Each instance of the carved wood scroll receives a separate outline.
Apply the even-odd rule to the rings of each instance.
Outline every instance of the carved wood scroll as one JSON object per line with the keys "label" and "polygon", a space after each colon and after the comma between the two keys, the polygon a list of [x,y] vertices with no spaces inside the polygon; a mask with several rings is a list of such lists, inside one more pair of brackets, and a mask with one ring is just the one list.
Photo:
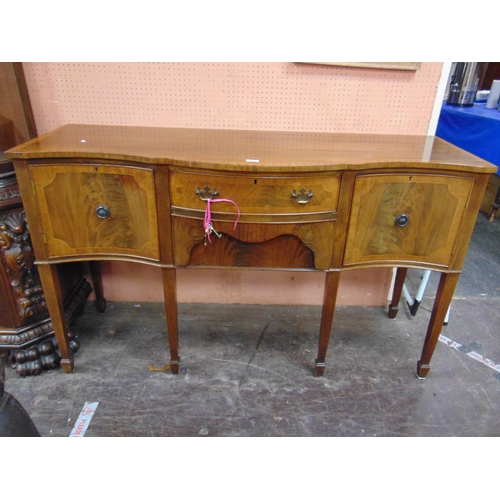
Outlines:
{"label": "carved wood scroll", "polygon": [[37,269],[34,263],[34,258],[24,210],[14,210],[0,215],[0,250],[2,258],[13,294],[19,316],[24,325],[29,321],[47,314],[46,304]]}

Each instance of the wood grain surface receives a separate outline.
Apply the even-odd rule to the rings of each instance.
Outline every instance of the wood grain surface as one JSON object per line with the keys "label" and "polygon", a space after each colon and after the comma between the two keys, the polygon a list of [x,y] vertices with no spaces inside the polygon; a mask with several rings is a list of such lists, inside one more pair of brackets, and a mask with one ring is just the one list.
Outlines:
{"label": "wood grain surface", "polygon": [[146,127],[67,125],[10,150],[7,156],[13,158],[102,158],[159,164],[182,165],[190,167],[228,169],[259,172],[274,171],[297,171],[297,166],[306,171],[318,171],[331,170],[334,166],[339,170],[362,169],[368,166],[394,168],[424,164],[442,169],[471,170],[489,173],[495,172],[497,167],[436,137],[362,134],[343,134],[203,129],[177,129]]}
{"label": "wood grain surface", "polygon": [[[50,255],[54,256],[90,254],[123,253],[159,260],[159,252],[153,171],[149,169],[130,168],[114,166],[101,167],[86,165],[80,165],[76,168],[56,164],[41,166],[32,170],[31,175],[36,188],[40,216]],[[96,212],[97,207],[106,207],[109,211],[109,216],[101,219]]]}

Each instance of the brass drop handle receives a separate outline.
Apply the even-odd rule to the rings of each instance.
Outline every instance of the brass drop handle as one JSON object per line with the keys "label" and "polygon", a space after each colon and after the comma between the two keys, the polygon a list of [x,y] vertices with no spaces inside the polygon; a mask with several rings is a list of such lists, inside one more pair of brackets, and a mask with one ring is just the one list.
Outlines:
{"label": "brass drop handle", "polygon": [[295,189],[293,191],[290,198],[295,199],[296,202],[300,204],[304,204],[308,203],[310,199],[315,195],[313,193],[310,189],[308,193],[305,188],[302,188],[299,192],[298,194]]}
{"label": "brass drop handle", "polygon": [[109,208],[103,205],[99,206],[98,206],[95,211],[98,217],[102,219],[106,219],[110,215],[110,211]]}
{"label": "brass drop handle", "polygon": [[407,225],[409,221],[409,217],[408,215],[403,213],[397,216],[395,221],[397,226],[402,227],[406,226]]}
{"label": "brass drop handle", "polygon": [[208,186],[204,186],[203,191],[199,186],[195,192],[200,198],[203,201],[211,200],[219,194],[216,188],[215,187],[212,191]]}

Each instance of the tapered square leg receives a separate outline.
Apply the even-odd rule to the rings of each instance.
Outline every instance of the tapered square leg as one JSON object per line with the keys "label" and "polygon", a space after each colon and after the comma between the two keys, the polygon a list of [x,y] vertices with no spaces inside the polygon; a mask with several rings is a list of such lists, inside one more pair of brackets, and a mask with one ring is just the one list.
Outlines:
{"label": "tapered square leg", "polygon": [[408,269],[406,268],[397,268],[397,271],[394,285],[392,298],[391,302],[389,306],[389,318],[394,319],[397,315],[399,311],[399,305],[403,288],[405,281]]}
{"label": "tapered square leg", "polygon": [[338,289],[340,278],[340,271],[331,271],[326,273],[323,305],[317,356],[315,363],[315,376],[321,376],[324,374],[326,367],[326,354],[328,347],[335,308]]}
{"label": "tapered square leg", "polygon": [[60,366],[64,372],[69,373],[73,371],[74,367],[74,360],[68,336],[68,331],[66,318],[63,303],[59,276],[55,265],[45,264],[38,264],[37,266],[48,310],[51,320],[53,329],[61,356]]}
{"label": "tapered square leg", "polygon": [[177,297],[176,272],[175,268],[163,268],[162,273],[166,313],[167,326],[170,354],[170,368],[173,374],[178,374],[179,371],[180,359],[178,352],[178,320]]}
{"label": "tapered square leg", "polygon": [[459,273],[449,273],[451,274],[442,273],[439,284],[424,344],[421,357],[417,364],[417,377],[422,379],[426,377],[430,370],[430,362],[439,338],[449,306],[451,302],[459,277]]}

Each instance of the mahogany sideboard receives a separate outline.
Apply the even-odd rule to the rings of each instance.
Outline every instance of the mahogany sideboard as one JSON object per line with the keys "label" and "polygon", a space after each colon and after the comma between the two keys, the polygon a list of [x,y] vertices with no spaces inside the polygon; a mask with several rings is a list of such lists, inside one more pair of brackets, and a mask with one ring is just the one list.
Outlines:
{"label": "mahogany sideboard", "polygon": [[[32,239],[39,273],[62,358],[61,367],[68,373],[74,369],[56,264],[73,261],[125,260],[155,266],[162,272],[172,373],[179,371],[176,269],[184,267],[288,269],[324,272],[325,286],[315,370],[316,376],[324,373],[340,275],[345,270],[377,266],[398,268],[388,316],[395,318],[407,268],[412,267],[441,272],[437,293],[416,375],[422,379],[428,374],[432,355],[457,283],[488,179],[497,167],[434,136],[376,135],[75,125],[68,125],[5,152],[14,163]],[[208,205],[214,232],[204,231]]]}

